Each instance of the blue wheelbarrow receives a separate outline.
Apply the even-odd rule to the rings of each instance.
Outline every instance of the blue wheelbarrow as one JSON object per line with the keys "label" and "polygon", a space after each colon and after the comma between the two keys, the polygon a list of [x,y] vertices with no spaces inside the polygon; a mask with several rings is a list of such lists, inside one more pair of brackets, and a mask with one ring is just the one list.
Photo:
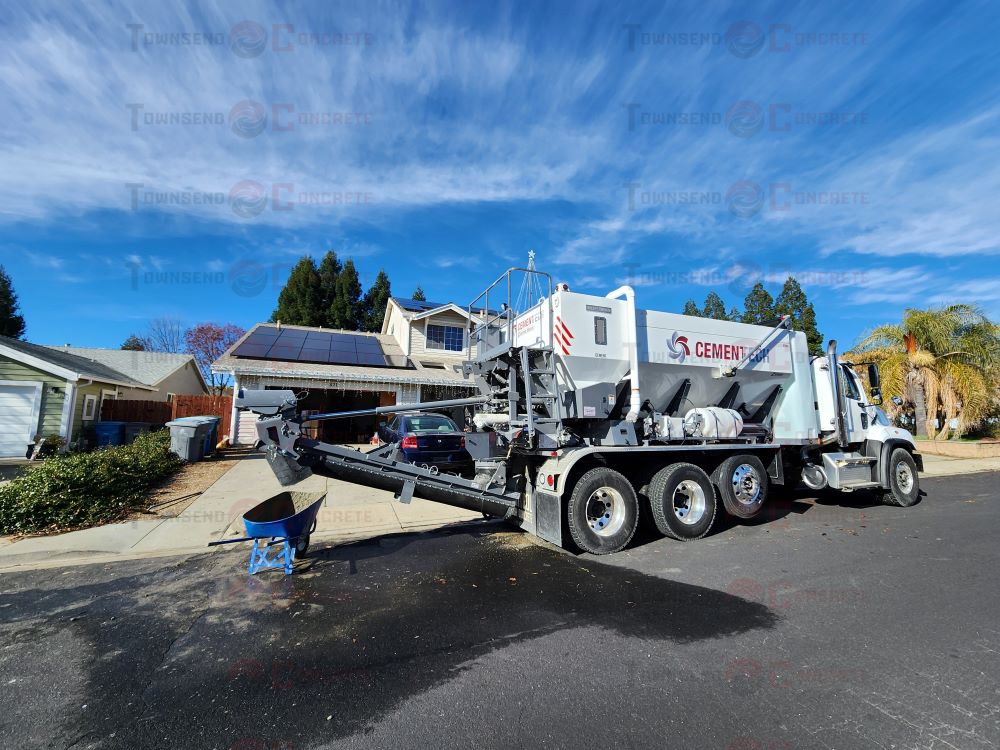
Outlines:
{"label": "blue wheelbarrow", "polygon": [[325,493],[310,493],[285,491],[258,504],[245,513],[242,518],[246,533],[246,537],[210,542],[210,546],[253,541],[248,572],[251,576],[264,569],[283,569],[286,575],[292,575],[295,557],[304,555],[309,545],[310,535],[316,528],[318,511],[326,499]]}

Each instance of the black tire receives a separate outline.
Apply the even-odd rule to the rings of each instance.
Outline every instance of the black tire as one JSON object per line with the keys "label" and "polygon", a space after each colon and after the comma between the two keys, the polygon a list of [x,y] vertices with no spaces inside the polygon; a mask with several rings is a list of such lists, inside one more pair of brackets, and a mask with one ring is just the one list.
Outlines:
{"label": "black tire", "polygon": [[918,474],[915,461],[909,452],[903,448],[896,448],[891,453],[888,467],[889,489],[882,491],[881,497],[883,504],[901,507],[910,507],[918,503],[920,494]]}
{"label": "black tire", "polygon": [[768,494],[769,478],[761,460],[751,453],[728,457],[712,474],[712,480],[727,512],[734,517],[746,520],[754,518],[762,511]]}
{"label": "black tire", "polygon": [[629,543],[637,528],[639,512],[637,496],[630,482],[620,473],[604,466],[589,470],[581,476],[574,487],[567,504],[567,522],[572,540],[581,551],[597,555],[608,554],[620,551]]}
{"label": "black tire", "polygon": [[296,558],[303,556],[308,549],[310,542],[310,536],[307,534],[298,537],[295,542],[295,554]]}
{"label": "black tire", "polygon": [[676,540],[687,541],[703,537],[710,529],[717,513],[717,498],[709,476],[698,466],[688,463],[677,463],[661,469],[651,480],[648,493],[653,519],[659,532]]}

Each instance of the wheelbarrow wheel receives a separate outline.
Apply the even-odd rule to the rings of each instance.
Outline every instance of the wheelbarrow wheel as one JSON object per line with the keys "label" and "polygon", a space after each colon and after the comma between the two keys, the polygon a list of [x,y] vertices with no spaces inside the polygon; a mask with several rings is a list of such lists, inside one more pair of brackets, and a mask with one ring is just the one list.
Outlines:
{"label": "wheelbarrow wheel", "polygon": [[304,555],[308,548],[310,543],[310,536],[308,535],[303,535],[297,538],[295,544],[295,552],[297,558]]}

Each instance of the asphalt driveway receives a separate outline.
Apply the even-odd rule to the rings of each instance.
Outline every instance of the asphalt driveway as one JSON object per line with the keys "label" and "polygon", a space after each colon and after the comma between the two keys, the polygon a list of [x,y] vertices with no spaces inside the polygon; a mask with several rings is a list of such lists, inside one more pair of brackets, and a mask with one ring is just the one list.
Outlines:
{"label": "asphalt driveway", "polygon": [[511,747],[828,748],[988,748],[1000,746],[1000,547],[995,540],[1000,513],[996,473],[925,481],[928,496],[912,510],[876,506],[866,494],[776,505],[765,523],[721,527],[705,540],[689,544],[649,539],[611,558],[579,557],[533,543],[494,524],[388,538],[317,551],[295,576],[245,576],[245,555],[240,552],[5,574],[0,581],[0,733],[8,747],[105,748]]}

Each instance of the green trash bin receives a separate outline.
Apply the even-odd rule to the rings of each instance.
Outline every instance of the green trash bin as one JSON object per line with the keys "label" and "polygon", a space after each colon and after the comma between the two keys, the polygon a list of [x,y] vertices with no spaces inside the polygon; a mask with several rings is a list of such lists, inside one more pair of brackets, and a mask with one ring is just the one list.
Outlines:
{"label": "green trash bin", "polygon": [[175,453],[183,460],[190,463],[199,462],[204,456],[204,449],[206,432],[210,433],[210,424],[199,421],[195,418],[183,418],[165,424],[170,430],[170,450]]}

